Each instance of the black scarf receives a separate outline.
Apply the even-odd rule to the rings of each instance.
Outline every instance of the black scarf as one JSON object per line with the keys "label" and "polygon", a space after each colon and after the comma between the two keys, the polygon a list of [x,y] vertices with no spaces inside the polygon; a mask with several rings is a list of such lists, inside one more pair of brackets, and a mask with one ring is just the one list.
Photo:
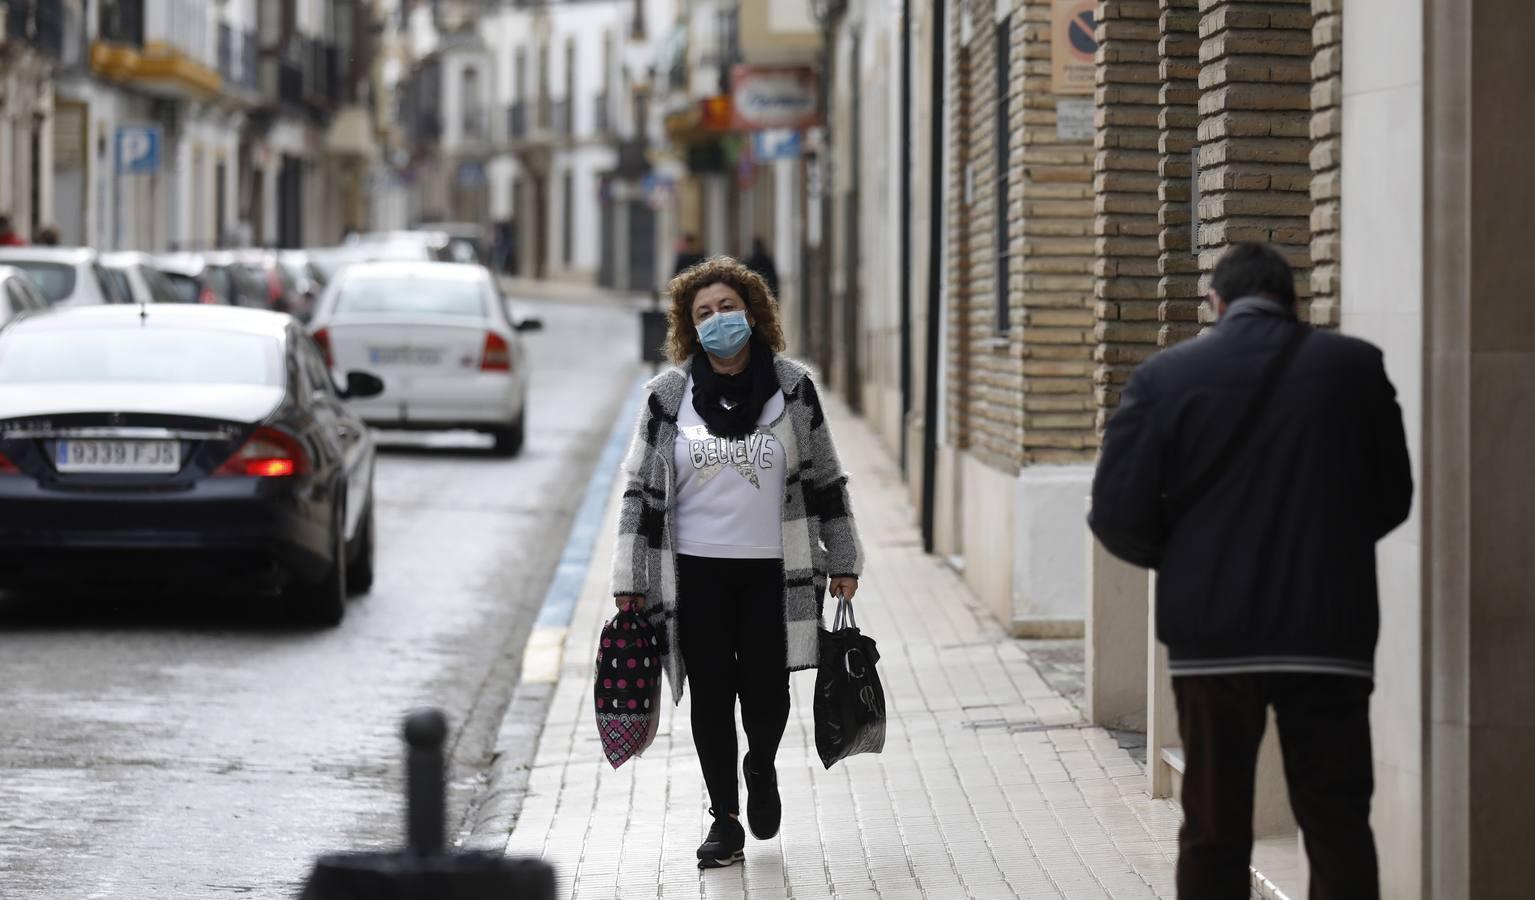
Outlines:
{"label": "black scarf", "polygon": [[[716,372],[710,364],[708,354],[700,349],[691,360],[691,373],[693,381],[692,404],[712,435],[736,440],[755,432],[763,407],[779,389],[773,351],[753,337],[748,365],[739,373],[727,375]],[[722,400],[729,401],[729,408],[722,404]]]}

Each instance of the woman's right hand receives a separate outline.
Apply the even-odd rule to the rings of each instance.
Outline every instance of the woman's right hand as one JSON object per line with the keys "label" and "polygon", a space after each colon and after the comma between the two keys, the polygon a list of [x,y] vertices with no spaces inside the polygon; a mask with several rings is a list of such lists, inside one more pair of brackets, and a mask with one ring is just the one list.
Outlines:
{"label": "woman's right hand", "polygon": [[646,605],[646,599],[644,595],[636,594],[620,594],[615,596],[614,600],[616,608],[623,609],[627,607],[639,611],[644,609]]}

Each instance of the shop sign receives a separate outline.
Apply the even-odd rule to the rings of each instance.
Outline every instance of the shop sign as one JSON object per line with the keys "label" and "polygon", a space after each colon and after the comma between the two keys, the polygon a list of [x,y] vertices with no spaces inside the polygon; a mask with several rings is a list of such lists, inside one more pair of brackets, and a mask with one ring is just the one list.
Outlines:
{"label": "shop sign", "polygon": [[735,66],[732,72],[733,127],[737,130],[754,131],[773,129],[803,129],[817,124],[819,117],[819,91],[817,75],[811,67],[768,66]]}
{"label": "shop sign", "polygon": [[1053,0],[1051,40],[1052,70],[1052,91],[1057,94],[1092,94],[1095,86],[1095,60],[1097,48],[1095,16],[1096,0]]}

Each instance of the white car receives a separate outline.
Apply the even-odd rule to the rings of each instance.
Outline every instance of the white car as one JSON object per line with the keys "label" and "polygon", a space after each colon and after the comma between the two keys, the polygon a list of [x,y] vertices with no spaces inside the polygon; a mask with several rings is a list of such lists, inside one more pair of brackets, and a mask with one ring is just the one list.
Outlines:
{"label": "white car", "polygon": [[354,408],[371,426],[415,430],[471,429],[492,434],[498,454],[513,455],[521,449],[526,429],[528,364],[519,333],[541,329],[538,319],[514,319],[494,279],[484,267],[435,262],[358,262],[341,270],[323,292],[308,328],[334,371],[365,369],[381,376],[387,388],[381,395],[352,403]]}
{"label": "white car", "polygon": [[49,303],[37,288],[35,283],[28,275],[18,268],[0,265],[0,323],[8,322],[25,314],[41,312],[49,309]]}
{"label": "white car", "polygon": [[0,249],[0,265],[12,266],[26,273],[51,306],[82,306],[134,302],[130,294],[120,293],[111,276],[101,264],[96,251],[86,248],[63,248],[30,246]]}
{"label": "white car", "polygon": [[110,279],[115,279],[118,290],[126,290],[133,303],[175,303],[184,302],[181,295],[157,265],[156,260],[147,253],[124,251],[101,254],[100,261]]}

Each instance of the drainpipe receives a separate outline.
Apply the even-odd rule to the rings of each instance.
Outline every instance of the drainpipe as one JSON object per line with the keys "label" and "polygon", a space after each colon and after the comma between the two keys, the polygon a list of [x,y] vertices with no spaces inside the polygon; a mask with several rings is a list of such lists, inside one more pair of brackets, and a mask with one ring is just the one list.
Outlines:
{"label": "drainpipe", "polygon": [[932,554],[935,544],[935,514],[939,393],[941,290],[941,258],[944,236],[944,159],[946,8],[945,0],[934,0],[933,30],[930,165],[929,187],[930,205],[925,353],[921,524],[924,550]]}
{"label": "drainpipe", "polygon": [[908,420],[912,406],[911,387],[912,294],[911,237],[911,161],[910,157],[912,89],[911,78],[911,0],[902,0],[901,5],[900,136],[899,170],[901,174],[899,191],[900,229],[899,239],[901,267],[899,287],[899,323],[900,327],[899,388],[901,399],[900,440],[900,465],[903,475],[908,473]]}

